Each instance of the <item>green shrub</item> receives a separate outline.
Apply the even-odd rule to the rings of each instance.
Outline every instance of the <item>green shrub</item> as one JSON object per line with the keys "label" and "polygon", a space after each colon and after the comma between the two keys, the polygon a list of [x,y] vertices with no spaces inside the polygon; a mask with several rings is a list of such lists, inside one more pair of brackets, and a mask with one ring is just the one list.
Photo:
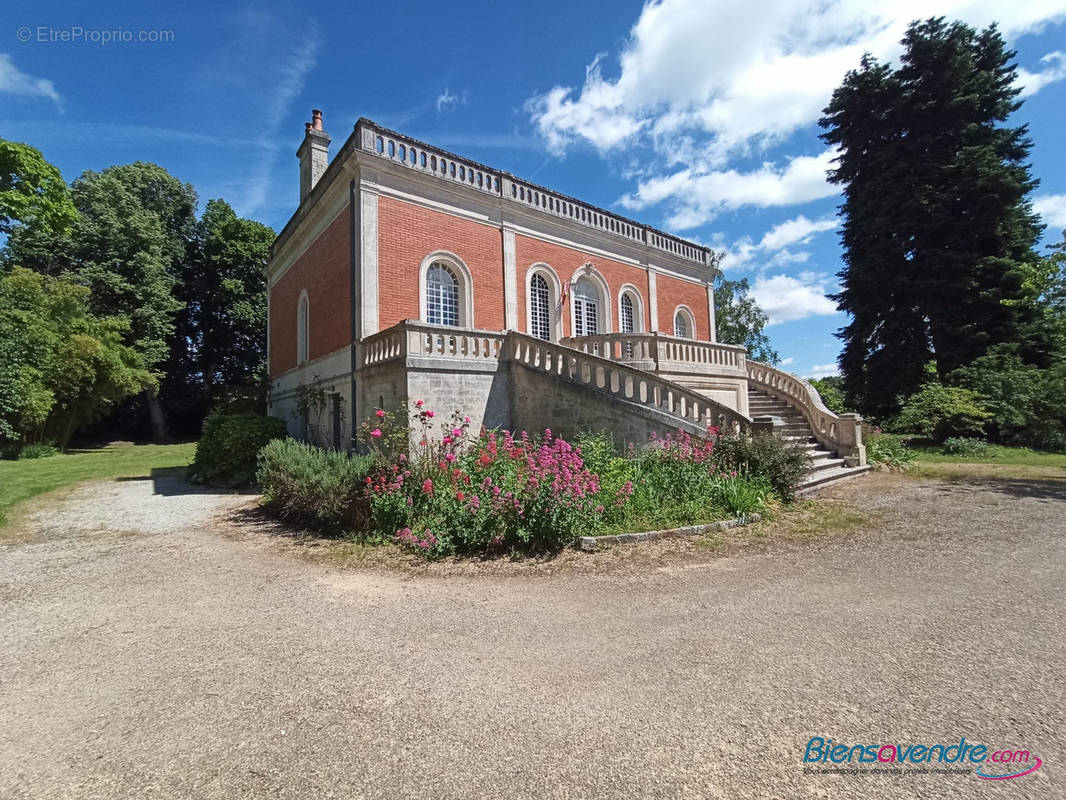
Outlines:
{"label": "green shrub", "polygon": [[920,391],[903,401],[901,411],[890,427],[896,432],[916,434],[940,443],[950,437],[972,437],[981,435],[987,422],[992,416],[976,393],[964,388],[945,386],[937,382],[932,382],[925,385]]}
{"label": "green shrub", "polygon": [[731,516],[740,517],[766,511],[768,507],[768,499],[774,492],[768,481],[761,477],[747,477],[722,473],[717,477],[713,493],[717,504],[724,508]]}
{"label": "green shrub", "polygon": [[949,437],[944,442],[942,446],[942,451],[946,454],[950,455],[973,456],[980,456],[986,454],[989,448],[989,444],[985,441],[981,439],[966,437]]}
{"label": "green shrub", "polygon": [[18,452],[18,459],[36,459],[52,457],[59,454],[60,450],[50,444],[42,443],[24,445]]}
{"label": "green shrub", "polygon": [[875,433],[868,436],[865,441],[867,461],[872,464],[879,464],[893,470],[902,470],[907,468],[915,461],[916,453],[908,448],[900,437],[895,435],[882,433]]}
{"label": "green shrub", "polygon": [[255,484],[258,453],[269,441],[286,437],[286,428],[283,420],[256,414],[211,414],[205,420],[202,433],[190,471],[190,477],[196,481],[232,487],[249,486]]}
{"label": "green shrub", "polygon": [[259,453],[257,476],[266,508],[274,515],[330,534],[367,530],[369,522],[369,509],[366,490],[366,479],[375,462],[371,456],[351,456],[343,452],[324,449],[290,439],[275,439],[264,446]]}
{"label": "green shrub", "polygon": [[762,479],[770,486],[777,497],[784,502],[792,502],[799,485],[810,471],[810,463],[803,444],[790,444],[779,436],[771,434],[761,434],[756,436],[734,435],[719,436],[713,457],[720,470],[727,473],[734,472],[749,478]]}

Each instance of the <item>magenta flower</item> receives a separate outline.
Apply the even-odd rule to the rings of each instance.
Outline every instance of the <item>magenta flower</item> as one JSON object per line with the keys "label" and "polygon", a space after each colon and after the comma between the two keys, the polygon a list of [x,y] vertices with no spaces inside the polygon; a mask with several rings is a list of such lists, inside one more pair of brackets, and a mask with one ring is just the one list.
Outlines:
{"label": "magenta flower", "polygon": [[427,478],[424,482],[422,488],[423,492],[428,495],[433,495],[433,484],[432,480]]}
{"label": "magenta flower", "polygon": [[378,409],[375,413],[378,418],[384,418],[385,414],[384,410],[380,409]]}
{"label": "magenta flower", "polygon": [[424,405],[424,401],[420,399],[416,401],[415,406],[416,404],[416,407],[420,408]]}
{"label": "magenta flower", "polygon": [[374,438],[382,438],[382,431],[379,429],[375,429],[370,432],[370,436]]}

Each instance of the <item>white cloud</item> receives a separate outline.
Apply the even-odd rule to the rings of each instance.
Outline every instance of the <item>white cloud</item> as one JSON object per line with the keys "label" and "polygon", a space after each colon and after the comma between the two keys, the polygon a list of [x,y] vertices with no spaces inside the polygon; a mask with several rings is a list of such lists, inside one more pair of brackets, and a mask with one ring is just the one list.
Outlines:
{"label": "white cloud", "polygon": [[1066,193],[1057,195],[1047,195],[1035,198],[1033,202],[1034,209],[1049,227],[1060,230],[1066,229]]}
{"label": "white cloud", "polygon": [[827,275],[810,272],[801,272],[797,277],[782,274],[771,276],[760,276],[751,285],[751,294],[769,318],[768,324],[772,325],[802,319],[808,317],[834,314],[837,310],[834,302],[826,296],[829,279]]}
{"label": "white cloud", "polygon": [[838,191],[826,182],[825,175],[836,152],[828,150],[816,156],[796,156],[783,167],[768,163],[753,171],[741,172],[734,169],[701,173],[692,169],[685,169],[668,176],[650,178],[639,183],[635,194],[623,196],[618,202],[627,209],[638,210],[669,200],[673,200],[673,210],[667,224],[675,230],[684,230],[702,225],[724,210],[733,210],[744,206],[767,207],[795,205],[834,195]]}
{"label": "white cloud", "polygon": [[435,103],[438,113],[445,112],[452,110],[458,106],[467,103],[468,93],[464,91],[458,94],[454,94],[450,93],[449,89],[446,88],[436,99]]}
{"label": "white cloud", "polygon": [[1041,60],[1041,64],[1049,64],[1047,68],[1035,73],[1030,72],[1024,69],[1019,69],[1017,85],[1022,89],[1020,97],[1024,98],[1035,94],[1048,85],[1066,78],[1066,52],[1060,51],[1055,51],[1045,55]]}
{"label": "white cloud", "polygon": [[812,221],[802,214],[797,217],[776,226],[765,234],[759,244],[760,248],[766,250],[778,250],[799,243],[806,244],[815,234],[836,229],[838,222],[837,218],[832,216]]}
{"label": "white cloud", "polygon": [[[652,149],[648,166],[629,170],[643,174],[637,189],[621,199],[630,210],[668,203],[667,225],[678,230],[700,226],[724,209],[789,205],[835,194],[824,182],[829,155],[804,155],[744,173],[726,168],[732,157],[757,155],[817,121],[836,86],[866,51],[885,61],[899,56],[901,38],[911,20],[941,15],[983,27],[995,21],[1009,40],[1066,19],[1066,0],[1038,0],[1010,4],[995,0],[900,0],[891,4],[852,0],[771,0],[742,4],[718,0],[647,0],[618,57],[593,53],[581,86],[556,86],[531,98],[525,107],[550,150],[559,155],[578,143],[589,143],[603,153],[638,144]],[[1025,75],[1026,92],[1060,78],[1061,54],[1053,53],[1044,59],[1050,66],[1043,72]]]}
{"label": "white cloud", "polygon": [[832,376],[838,376],[840,373],[837,363],[830,363],[828,364],[821,364],[813,365],[804,373],[804,377],[821,378]]}
{"label": "white cloud", "polygon": [[0,92],[31,97],[43,97],[51,100],[62,112],[62,99],[55,87],[54,82],[48,79],[34,77],[19,70],[14,64],[10,55],[6,54],[0,54]]}
{"label": "white cloud", "polygon": [[783,367],[793,364],[795,359],[791,357],[786,358],[782,359],[778,362],[778,366]]}

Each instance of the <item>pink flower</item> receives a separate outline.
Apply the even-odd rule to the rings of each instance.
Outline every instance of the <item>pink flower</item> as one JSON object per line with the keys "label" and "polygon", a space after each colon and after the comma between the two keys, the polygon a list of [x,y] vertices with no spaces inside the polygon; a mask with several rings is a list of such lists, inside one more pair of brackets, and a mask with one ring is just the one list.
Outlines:
{"label": "pink flower", "polygon": [[375,413],[378,418],[383,418],[385,417],[385,413],[382,409],[378,409]]}
{"label": "pink flower", "polygon": [[458,428],[454,428],[451,433],[452,433],[452,436],[457,438],[462,436],[462,431]]}
{"label": "pink flower", "polygon": [[452,438],[449,436],[444,436],[442,440],[443,445],[448,445],[452,443]]}
{"label": "pink flower", "polygon": [[445,457],[448,462],[450,463],[455,461],[456,457],[454,453],[448,453]]}
{"label": "pink flower", "polygon": [[427,478],[424,482],[422,488],[423,492],[428,495],[433,495],[433,484],[432,480]]}
{"label": "pink flower", "polygon": [[382,438],[382,431],[379,429],[375,429],[370,432],[370,436],[374,438]]}
{"label": "pink flower", "polygon": [[435,416],[435,412],[431,410],[424,411],[425,415],[429,418],[433,418]]}
{"label": "pink flower", "polygon": [[471,419],[469,416],[465,416],[463,420],[464,423],[469,424],[471,423]]}
{"label": "pink flower", "polygon": [[424,405],[424,401],[420,399],[416,401],[415,406],[416,404],[416,407],[420,408]]}

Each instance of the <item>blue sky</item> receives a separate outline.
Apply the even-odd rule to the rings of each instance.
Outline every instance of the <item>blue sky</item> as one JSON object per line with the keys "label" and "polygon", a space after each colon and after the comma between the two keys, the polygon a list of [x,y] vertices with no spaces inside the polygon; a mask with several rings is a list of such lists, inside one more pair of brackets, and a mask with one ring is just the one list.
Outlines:
{"label": "blue sky", "polygon": [[1042,183],[1033,196],[1055,242],[1066,222],[1066,0],[871,3],[860,0],[777,0],[740,4],[715,0],[665,0],[656,3],[606,2],[340,4],[218,4],[190,0],[176,9],[156,10],[143,3],[112,3],[95,12],[82,3],[40,2],[6,14],[0,32],[0,136],[34,144],[71,180],[83,171],[136,160],[154,161],[197,188],[202,202],[221,195],[240,212],[280,229],[295,208],[298,192],[296,151],[312,106],[321,108],[336,151],[359,115],[725,251],[728,277],[748,277],[773,323],[767,330],[790,370],[806,375],[833,373],[839,344],[832,334],[844,321],[824,295],[834,290],[841,255],[834,224],[838,196],[823,178],[830,155],[818,140],[815,120],[844,73],[867,50],[891,60],[908,20],[936,13],[982,26],[996,20],[1017,52],[1027,99],[1017,118],[1031,127],[1033,171]]}

